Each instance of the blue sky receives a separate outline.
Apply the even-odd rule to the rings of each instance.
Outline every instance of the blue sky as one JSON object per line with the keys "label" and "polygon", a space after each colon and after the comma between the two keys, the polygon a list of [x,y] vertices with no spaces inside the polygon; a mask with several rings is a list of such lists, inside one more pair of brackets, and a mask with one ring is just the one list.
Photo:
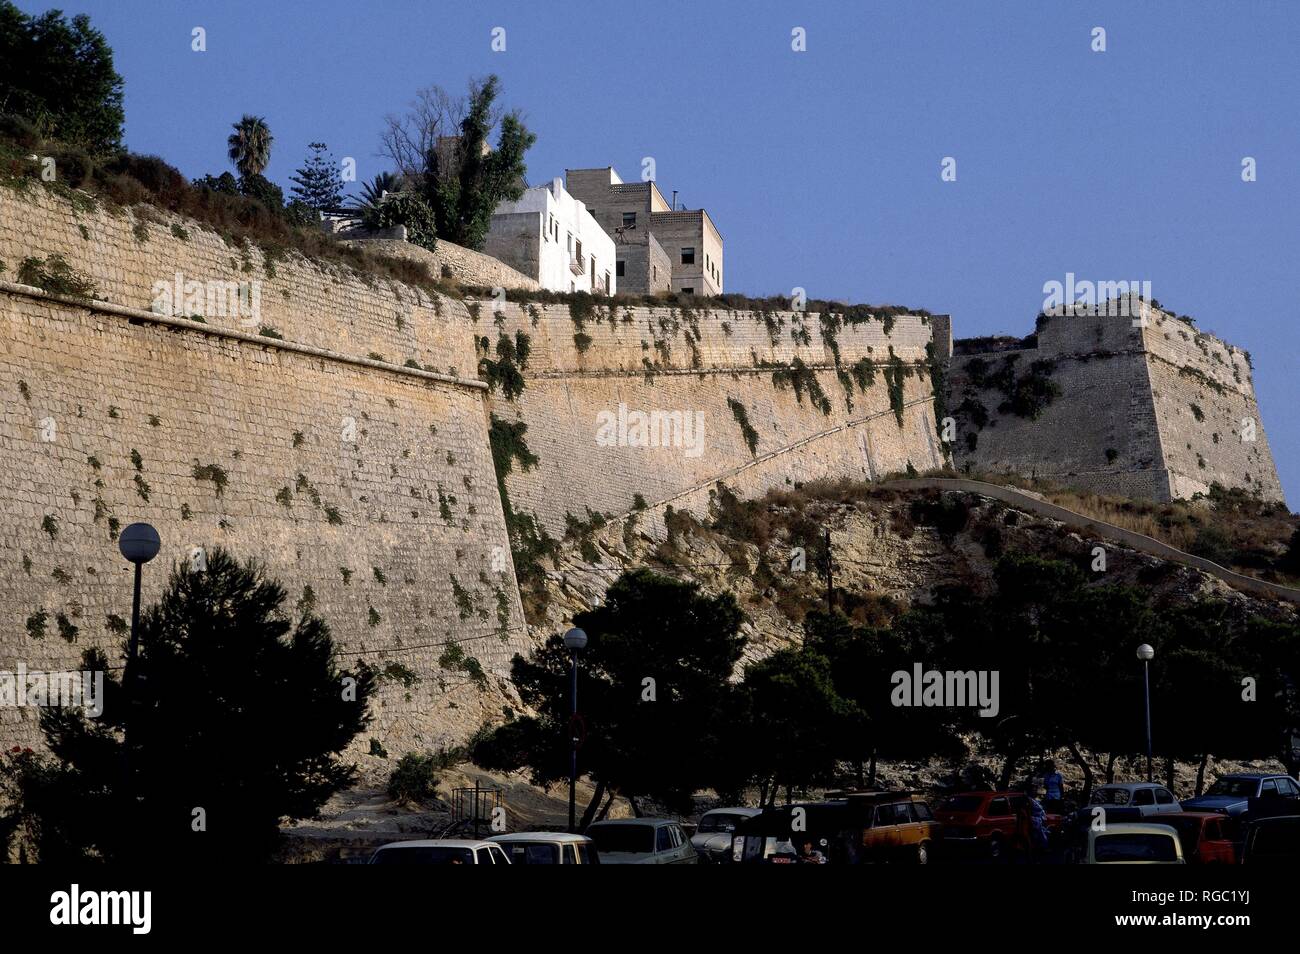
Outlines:
{"label": "blue sky", "polygon": [[[1295,286],[1300,246],[1300,2],[1028,2],[656,3],[418,2],[414,0],[171,3],[140,0],[73,0],[55,5],[17,0],[24,11],[87,12],[111,43],[126,86],[127,143],[135,151],[160,154],[191,176],[224,171],[228,126],[245,111],[265,116],[277,139],[268,176],[284,185],[315,139],[356,160],[363,179],[385,167],[376,154],[385,113],[401,111],[419,87],[435,83],[459,92],[470,76],[500,75],[507,105],[520,109],[539,138],[528,159],[530,183],[545,181],[569,167],[615,165],[628,180],[638,177],[642,156],[655,157],[660,189],[710,213],[725,238],[728,290],[765,295],[804,286],[811,296],[903,304],[952,314],[958,336],[1029,332],[1052,279],[1150,280],[1155,298],[1253,354],[1264,421],[1290,502],[1300,501],[1300,416],[1295,411],[1295,363],[1300,344]],[[939,180],[944,156],[957,159],[957,182]],[[1241,160],[1257,160],[1258,182],[1241,182]],[[207,52],[191,52],[191,29],[206,29]],[[1107,52],[1089,49],[1096,25],[1107,29]],[[806,29],[807,52],[791,51],[792,28]],[[506,52],[491,51],[491,30],[506,28]]]}

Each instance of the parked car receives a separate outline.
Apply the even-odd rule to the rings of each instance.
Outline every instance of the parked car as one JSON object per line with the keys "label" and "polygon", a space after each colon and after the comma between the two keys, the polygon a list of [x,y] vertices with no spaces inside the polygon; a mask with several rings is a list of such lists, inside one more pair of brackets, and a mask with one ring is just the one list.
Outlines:
{"label": "parked car", "polygon": [[1204,794],[1184,801],[1181,805],[1185,811],[1222,812],[1235,816],[1246,813],[1251,798],[1300,800],[1300,784],[1287,775],[1263,773],[1236,773],[1222,776],[1215,781]]}
{"label": "parked car", "polygon": [[1247,824],[1241,859],[1241,864],[1272,864],[1294,866],[1300,859],[1300,815],[1279,815],[1253,820]]}
{"label": "parked car", "polygon": [[[959,850],[968,849],[981,851],[995,860],[1003,859],[1008,852],[1022,848],[1018,824],[1018,811],[1025,805],[1026,797],[1023,793],[1004,791],[971,791],[952,795],[946,798],[935,811],[935,818],[942,827],[942,841],[946,848]],[[1054,813],[1046,813],[1045,826],[1050,833],[1059,827],[1062,816]]]}
{"label": "parked car", "polygon": [[699,863],[697,853],[677,822],[667,819],[640,818],[623,820],[610,820],[593,823],[586,832],[595,845],[602,864],[658,864]]}
{"label": "parked car", "polygon": [[1157,783],[1143,782],[1105,784],[1094,789],[1089,802],[1089,806],[1118,807],[1137,807],[1143,815],[1182,811],[1182,808],[1168,788]]}
{"label": "parked car", "polygon": [[715,862],[730,862],[732,855],[732,835],[741,821],[755,816],[761,813],[761,809],[745,807],[713,808],[701,817],[694,833],[689,840],[696,850],[702,863]]}
{"label": "parked car", "polygon": [[539,832],[512,833],[492,836],[486,840],[501,846],[513,864],[600,864],[599,854],[590,838],[582,835],[559,832]]}
{"label": "parked car", "polygon": [[1160,824],[1168,825],[1178,832],[1184,858],[1187,864],[1235,864],[1239,861],[1235,837],[1238,825],[1234,819],[1216,812],[1182,812],[1162,814],[1159,820]]}
{"label": "parked car", "polygon": [[510,864],[509,859],[499,846],[490,842],[467,839],[442,839],[438,840],[414,840],[393,842],[380,846],[371,857],[370,864],[454,865],[461,864]]}
{"label": "parked car", "polygon": [[1178,832],[1170,825],[1141,822],[1110,823],[1103,829],[1089,831],[1087,853],[1083,863],[1092,864],[1185,864]]}
{"label": "parked car", "polygon": [[740,823],[733,837],[732,861],[744,863],[798,863],[802,848],[808,844],[829,863],[860,863],[866,861],[907,861],[924,864],[929,861],[931,848],[940,836],[940,828],[924,798],[913,792],[851,794],[841,799],[774,807]]}

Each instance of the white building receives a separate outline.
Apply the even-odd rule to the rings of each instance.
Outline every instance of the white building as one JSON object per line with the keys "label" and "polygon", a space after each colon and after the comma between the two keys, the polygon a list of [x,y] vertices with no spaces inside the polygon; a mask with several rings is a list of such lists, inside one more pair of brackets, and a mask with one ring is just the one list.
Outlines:
{"label": "white building", "polygon": [[539,282],[544,289],[566,292],[582,291],[611,296],[616,291],[615,262],[615,243],[584,204],[566,191],[559,177],[547,185],[527,189],[519,200],[501,203],[494,212],[483,251]]}

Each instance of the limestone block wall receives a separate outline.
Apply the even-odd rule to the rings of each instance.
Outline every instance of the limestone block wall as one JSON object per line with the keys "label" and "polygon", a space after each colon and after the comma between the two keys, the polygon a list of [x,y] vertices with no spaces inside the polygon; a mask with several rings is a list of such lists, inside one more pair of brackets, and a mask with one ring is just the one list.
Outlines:
{"label": "limestone block wall", "polygon": [[[499,391],[491,397],[492,413],[505,421],[526,423],[525,442],[540,462],[528,472],[516,465],[506,481],[513,508],[533,513],[554,536],[563,533],[568,513],[585,521],[588,511],[615,514],[632,509],[638,495],[649,505],[682,497],[674,506],[704,513],[708,490],[720,479],[744,496],[825,477],[876,478],[886,473],[905,471],[909,461],[919,472],[940,465],[943,459],[934,424],[933,395],[924,362],[931,329],[922,317],[904,316],[889,322],[871,321],[834,332],[845,380],[836,373],[834,354],[815,314],[709,310],[685,313],[671,308],[627,307],[617,303],[575,323],[568,305],[507,305],[489,322],[480,319],[477,332],[491,348],[502,334],[513,342],[525,334],[529,349],[523,394],[509,401]],[[798,358],[829,402],[829,415],[815,406],[812,395],[774,385],[773,371]],[[633,428],[634,415],[657,413],[691,425],[653,446],[638,446]],[[885,371],[892,350],[909,372],[902,380],[903,419],[901,427],[893,411]],[[863,357],[873,364],[874,381],[864,391],[847,370]],[[752,452],[737,417],[738,406],[756,435]]]}
{"label": "limestone block wall", "polygon": [[[242,557],[257,557],[289,591],[289,612],[307,605],[329,622],[348,666],[359,659],[389,673],[373,709],[376,721],[354,754],[364,754],[371,736],[396,753],[462,740],[511,698],[501,688],[511,655],[527,646],[485,433],[481,394],[475,389],[267,348],[184,329],[133,324],[126,317],[5,292],[0,295],[0,432],[4,477],[0,487],[0,669],[73,669],[86,646],[101,645],[115,665],[121,660],[122,621],[130,619],[130,570],[115,549],[117,529],[139,519],[152,523],[162,536],[162,552],[146,573],[145,603],[157,597],[170,566],[200,547],[224,546]],[[33,709],[0,709],[0,744],[35,744],[39,735]],[[439,664],[453,641],[481,663],[486,679],[478,686],[463,669]],[[407,672],[416,680],[406,685],[392,675]]]}
{"label": "limestone block wall", "polygon": [[1260,493],[1265,499],[1284,499],[1253,387],[1253,372],[1246,352],[1157,311],[1143,331],[1165,464],[1170,474],[1173,497],[1187,497],[1208,491],[1212,482]]}
{"label": "limestone block wall", "polygon": [[[392,755],[459,742],[515,700],[506,680],[510,657],[529,648],[488,443],[485,388],[478,382],[446,376],[452,368],[471,373],[476,362],[469,309],[394,282],[374,281],[300,260],[267,261],[258,249],[245,256],[193,222],[149,223],[132,214],[76,209],[61,198],[36,190],[24,197],[0,190],[0,256],[12,281],[23,258],[58,254],[94,282],[99,303],[87,306],[9,285],[0,297],[0,670],[74,667],[85,647],[98,644],[120,665],[123,623],[130,615],[130,575],[114,541],[120,528],[141,519],[158,527],[164,548],[146,574],[145,602],[157,598],[170,567],[197,547],[224,546],[241,557],[257,557],[288,590],[290,613],[309,605],[330,624],[346,665],[361,660],[386,673],[372,711],[376,720],[350,754],[381,769],[388,763],[368,757],[371,738]],[[262,281],[260,321],[283,337],[267,338],[232,315],[209,315],[204,323],[151,314],[152,284],[178,270],[195,281]],[[2,708],[0,744],[37,744],[39,735],[33,710]],[[408,357],[437,373],[400,367]]]}
{"label": "limestone block wall", "polygon": [[536,290],[541,287],[537,280],[492,256],[439,239],[433,252],[408,242],[388,239],[361,239],[347,244],[388,256],[409,259],[425,263],[434,277],[449,277],[464,285],[474,287],[498,287],[521,290]]}
{"label": "limestone block wall", "polygon": [[[960,429],[953,459],[960,465],[970,463],[980,469],[1038,476],[1099,493],[1167,500],[1207,492],[1212,482],[1258,492],[1268,499],[1281,499],[1281,490],[1253,392],[1250,367],[1245,353],[1142,302],[1136,313],[1122,316],[1062,315],[1040,322],[1036,347],[982,354],[957,354],[952,360],[948,382],[948,404],[955,413],[966,399],[982,402],[991,418],[982,429],[972,423],[970,414],[957,413]],[[1052,379],[1063,393],[1034,419],[997,412],[1006,395],[996,388],[974,386],[971,373],[976,361],[994,373],[1010,359],[1020,375],[1037,359],[1053,362]],[[1254,440],[1242,440],[1251,430],[1242,420],[1254,421]],[[966,436],[974,430],[976,443],[972,449]]]}
{"label": "limestone block wall", "polygon": [[442,313],[443,303],[420,289],[358,274],[345,267],[320,265],[296,255],[268,260],[264,249],[231,247],[221,237],[192,221],[153,212],[150,222],[131,209],[114,215],[102,208],[80,211],[65,199],[35,187],[23,195],[0,189],[0,259],[9,265],[4,277],[13,279],[23,258],[59,254],[96,285],[95,297],[125,306],[149,310],[155,299],[155,282],[175,286],[177,272],[184,281],[246,283],[250,300],[255,291],[259,311],[255,318],[226,309],[226,315],[202,311],[206,325],[254,333],[269,329],[289,340],[358,356],[377,355],[398,366],[409,360],[443,373],[473,372],[474,356],[461,326]]}

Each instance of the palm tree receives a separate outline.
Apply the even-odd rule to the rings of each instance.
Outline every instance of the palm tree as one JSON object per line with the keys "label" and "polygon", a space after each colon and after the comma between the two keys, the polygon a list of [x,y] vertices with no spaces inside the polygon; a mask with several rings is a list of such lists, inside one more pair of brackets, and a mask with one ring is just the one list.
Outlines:
{"label": "palm tree", "polygon": [[376,210],[384,197],[385,192],[392,193],[399,190],[399,181],[398,176],[391,172],[381,172],[368,182],[363,182],[361,186],[361,195],[353,204],[352,211],[363,214],[367,212]]}
{"label": "palm tree", "polygon": [[259,176],[269,163],[269,157],[273,138],[264,118],[245,114],[238,123],[233,124],[234,133],[228,137],[228,155],[243,177]]}

